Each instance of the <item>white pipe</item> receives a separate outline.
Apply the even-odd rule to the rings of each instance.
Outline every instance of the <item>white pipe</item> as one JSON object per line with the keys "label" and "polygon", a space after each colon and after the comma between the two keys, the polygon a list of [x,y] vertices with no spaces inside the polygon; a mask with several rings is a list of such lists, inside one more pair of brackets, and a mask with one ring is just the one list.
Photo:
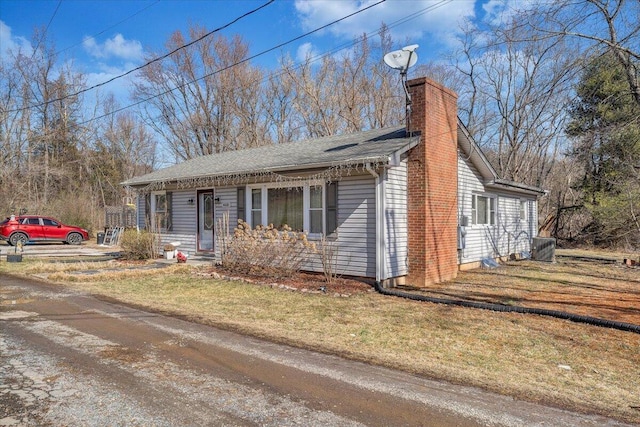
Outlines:
{"label": "white pipe", "polygon": [[376,245],[376,281],[379,282],[385,278],[385,260],[384,256],[385,252],[384,235],[385,226],[384,222],[385,218],[384,213],[384,192],[383,181],[378,173],[372,168],[370,163],[365,164],[365,169],[375,178],[376,190],[376,207],[375,211],[376,231],[376,235],[375,239]]}

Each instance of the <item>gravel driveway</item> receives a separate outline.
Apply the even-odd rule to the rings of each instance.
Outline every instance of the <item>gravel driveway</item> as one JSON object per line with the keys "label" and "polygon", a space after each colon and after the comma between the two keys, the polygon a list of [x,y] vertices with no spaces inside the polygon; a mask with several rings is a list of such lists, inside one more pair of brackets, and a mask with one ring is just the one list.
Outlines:
{"label": "gravel driveway", "polygon": [[135,309],[49,284],[0,275],[0,426],[206,426],[331,426],[390,425],[461,426],[494,425],[517,426],[611,426],[624,425],[599,417],[582,415],[523,402],[469,388],[431,381],[404,373],[249,338],[233,333]]}

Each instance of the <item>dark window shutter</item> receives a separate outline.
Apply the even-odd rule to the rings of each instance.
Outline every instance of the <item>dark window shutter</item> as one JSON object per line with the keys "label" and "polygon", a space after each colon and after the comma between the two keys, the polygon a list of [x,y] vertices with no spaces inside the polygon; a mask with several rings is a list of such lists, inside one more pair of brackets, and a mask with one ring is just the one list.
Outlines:
{"label": "dark window shutter", "polygon": [[172,217],[172,192],[167,192],[166,195],[166,210],[167,208],[166,217],[166,229],[167,231],[171,231],[173,230]]}
{"label": "dark window shutter", "polygon": [[243,187],[238,187],[237,190],[237,219],[239,220],[246,221],[246,216],[245,201],[246,203],[245,188]]}
{"label": "dark window shutter", "polygon": [[145,222],[143,226],[143,228],[148,230],[150,229],[151,221],[151,194],[150,193],[146,194],[145,194],[144,198],[145,214]]}
{"label": "dark window shutter", "polygon": [[336,231],[338,226],[338,216],[337,218],[338,211],[337,207],[338,199],[338,192],[337,183],[333,182],[326,185],[326,235],[330,235]]}

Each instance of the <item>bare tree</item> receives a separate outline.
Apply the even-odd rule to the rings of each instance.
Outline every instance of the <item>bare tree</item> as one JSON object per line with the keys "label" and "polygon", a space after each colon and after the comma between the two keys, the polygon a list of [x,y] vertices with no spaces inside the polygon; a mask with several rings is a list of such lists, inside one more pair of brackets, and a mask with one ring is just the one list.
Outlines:
{"label": "bare tree", "polygon": [[289,57],[282,57],[280,66],[281,71],[270,75],[266,83],[264,95],[267,120],[270,126],[272,134],[272,140],[277,143],[282,143],[294,141],[300,138],[302,125],[300,117],[296,114],[294,109],[295,89],[294,82],[289,71],[293,67],[293,63]]}
{"label": "bare tree", "polygon": [[304,137],[313,138],[337,134],[341,132],[339,116],[339,94],[334,88],[336,87],[337,67],[336,60],[328,56],[324,57],[317,71],[314,71],[314,63],[311,56],[307,55],[304,62],[295,70],[287,68],[287,76],[294,82],[295,88],[294,109],[301,119],[305,132]]}
{"label": "bare tree", "polygon": [[322,56],[319,66],[314,58],[309,56],[296,69],[289,64],[283,68],[286,78],[292,83],[294,95],[293,111],[296,122],[300,122],[302,135],[310,138],[398,125],[405,120],[405,98],[399,74],[385,65],[382,60],[384,54],[391,50],[392,40],[383,24],[378,43],[371,44],[366,34],[354,41],[353,48],[338,56]]}
{"label": "bare tree", "polygon": [[[154,129],[179,159],[186,159],[201,155],[265,144],[270,142],[265,124],[261,94],[257,87],[261,79],[261,72],[244,61],[248,54],[248,47],[238,35],[231,40],[215,34],[204,38],[200,42],[176,51],[169,58],[156,62],[142,70],[141,81],[135,84],[134,99],[145,102],[143,113],[149,126]],[[171,51],[187,43],[181,32],[177,30],[166,44],[167,50]],[[206,34],[206,29],[193,26],[190,30],[190,39],[196,39]]]}
{"label": "bare tree", "polygon": [[368,104],[365,112],[368,128],[381,128],[398,125],[405,122],[405,96],[402,89],[400,77],[398,72],[389,68],[383,61],[384,55],[393,50],[393,41],[386,25],[382,24],[378,41],[374,44],[368,64],[369,69],[366,74],[369,80],[367,90]]}
{"label": "bare tree", "polygon": [[636,0],[584,0],[577,2],[541,2],[534,8],[526,12],[522,21],[524,26],[530,27],[540,37],[574,40],[574,46],[581,45],[580,50],[587,56],[591,56],[609,51],[613,53],[618,62],[623,68],[633,97],[636,103],[640,105],[640,73],[638,67],[640,60],[640,3]]}
{"label": "bare tree", "polygon": [[136,118],[135,114],[127,111],[115,113],[120,107],[111,94],[103,102],[104,113],[106,120],[98,130],[87,161],[88,168],[95,193],[100,195],[100,206],[120,204],[122,197],[126,195],[120,184],[124,180],[152,171],[155,161],[156,142],[143,122]]}
{"label": "bare tree", "polygon": [[[473,133],[479,143],[487,149],[499,174],[504,178],[539,186],[543,185],[564,138],[562,134],[566,119],[566,110],[570,97],[573,74],[571,70],[576,60],[573,53],[561,40],[535,39],[523,34],[523,29],[516,22],[509,26],[495,28],[491,36],[483,35],[484,44],[480,45],[475,41],[480,38],[475,29],[466,35],[461,55],[468,61],[465,65],[458,64],[458,68],[469,80],[470,90],[461,94],[461,101],[472,131],[483,130]],[[527,37],[527,42],[518,41]]]}
{"label": "bare tree", "polygon": [[81,178],[82,168],[79,162],[80,156],[78,147],[84,132],[77,124],[82,117],[82,98],[77,94],[84,86],[84,77],[75,71],[69,62],[60,67],[56,65],[55,47],[47,41],[42,32],[36,30],[33,44],[40,47],[29,56],[19,52],[13,56],[13,65],[20,80],[20,87],[18,101],[21,126],[26,130],[25,143],[19,148],[26,157],[21,173],[28,184],[28,190],[23,194],[26,202],[38,209],[46,205],[62,189]]}
{"label": "bare tree", "polygon": [[369,94],[371,85],[368,70],[370,54],[370,50],[368,40],[365,35],[360,43],[356,44],[356,48],[343,54],[339,66],[336,71],[337,75],[335,80],[338,85],[334,88],[340,95],[337,100],[339,108],[337,113],[343,123],[344,132],[351,133],[362,130],[365,126],[367,105],[369,104]]}
{"label": "bare tree", "polygon": [[23,81],[19,72],[9,61],[0,61],[0,197],[4,202],[4,209],[9,209],[17,204],[24,188],[27,184],[22,175],[25,165],[24,148],[27,142],[28,129],[27,124],[27,113],[20,111],[28,100],[21,95],[24,88]]}

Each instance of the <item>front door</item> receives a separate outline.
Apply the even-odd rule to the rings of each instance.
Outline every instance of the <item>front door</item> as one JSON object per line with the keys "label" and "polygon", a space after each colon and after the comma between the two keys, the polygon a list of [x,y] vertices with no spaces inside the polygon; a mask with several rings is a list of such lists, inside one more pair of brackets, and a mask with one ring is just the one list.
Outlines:
{"label": "front door", "polygon": [[214,231],[215,227],[214,212],[214,194],[213,190],[200,190],[198,193],[198,251],[214,251]]}

